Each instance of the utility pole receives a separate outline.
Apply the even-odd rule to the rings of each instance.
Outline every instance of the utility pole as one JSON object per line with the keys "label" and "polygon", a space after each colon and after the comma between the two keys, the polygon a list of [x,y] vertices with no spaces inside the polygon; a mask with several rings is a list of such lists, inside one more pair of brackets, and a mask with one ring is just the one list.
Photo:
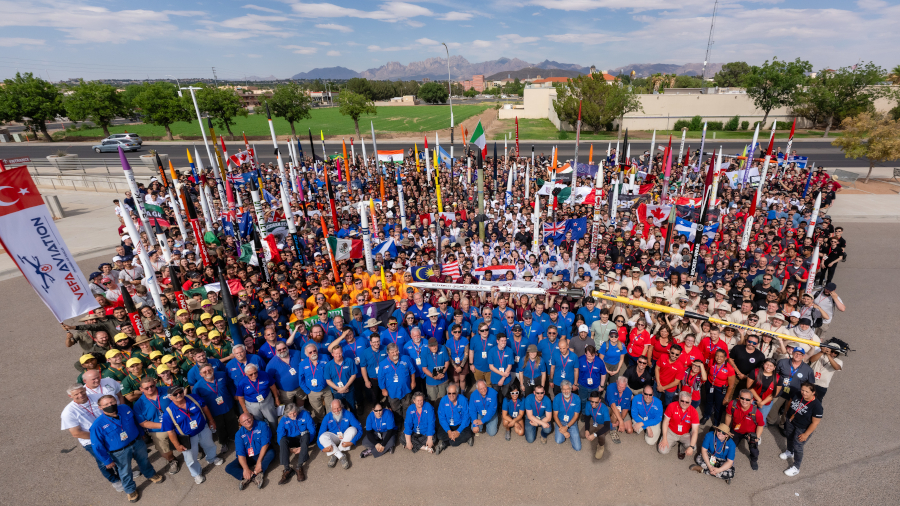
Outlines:
{"label": "utility pole", "polygon": [[217,82],[217,77],[215,67],[210,67],[212,68],[212,72],[214,76],[214,81],[216,88],[218,87]]}
{"label": "utility pole", "polygon": [[442,42],[445,48],[447,55],[448,77],[448,85],[450,113],[450,120],[451,124],[450,127],[451,147],[454,142],[454,119],[452,105],[452,84],[450,70],[450,63],[449,50],[447,44]]}

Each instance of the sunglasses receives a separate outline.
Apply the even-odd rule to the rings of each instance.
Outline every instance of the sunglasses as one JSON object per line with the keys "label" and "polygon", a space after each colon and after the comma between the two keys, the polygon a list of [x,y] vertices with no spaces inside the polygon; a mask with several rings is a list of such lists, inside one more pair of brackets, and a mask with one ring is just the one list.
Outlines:
{"label": "sunglasses", "polygon": [[519,393],[519,391],[512,391],[511,390],[510,395],[518,395]]}
{"label": "sunglasses", "polygon": [[742,401],[751,402],[752,400],[752,398],[745,398],[741,397],[740,400]]}
{"label": "sunglasses", "polygon": [[382,409],[374,409],[371,411],[378,413],[382,412],[384,410]]}
{"label": "sunglasses", "polygon": [[645,361],[638,361],[637,363],[641,365],[645,365],[649,362]]}
{"label": "sunglasses", "polygon": [[458,395],[458,393],[456,392],[448,392],[448,395]]}
{"label": "sunglasses", "polygon": [[544,395],[545,392],[541,391],[540,392],[536,391],[535,390],[534,395]]}

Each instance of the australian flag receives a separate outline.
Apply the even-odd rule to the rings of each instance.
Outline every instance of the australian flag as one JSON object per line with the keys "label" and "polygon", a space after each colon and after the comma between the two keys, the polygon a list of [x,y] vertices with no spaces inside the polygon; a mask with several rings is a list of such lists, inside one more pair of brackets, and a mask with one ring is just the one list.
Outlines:
{"label": "australian flag", "polygon": [[564,240],[567,233],[571,232],[572,236],[572,240],[578,240],[582,238],[586,235],[587,225],[587,218],[582,218],[565,220],[565,229],[562,234],[557,237],[553,242],[558,246]]}
{"label": "australian flag", "polygon": [[250,212],[244,212],[242,216],[239,225],[239,230],[241,238],[248,238],[252,235],[253,225],[253,221]]}

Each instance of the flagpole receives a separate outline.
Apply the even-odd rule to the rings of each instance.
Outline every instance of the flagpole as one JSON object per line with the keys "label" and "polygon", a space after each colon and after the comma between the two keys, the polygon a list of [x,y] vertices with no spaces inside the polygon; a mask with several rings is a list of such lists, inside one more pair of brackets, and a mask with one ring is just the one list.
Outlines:
{"label": "flagpole", "polygon": [[[405,199],[404,195],[402,182],[401,177],[401,167],[396,168],[397,187],[399,204],[401,225],[402,230],[407,228],[407,218],[405,208]],[[391,164],[392,170],[394,170],[393,163]]]}
{"label": "flagpole", "polygon": [[485,229],[484,220],[484,180],[483,153],[480,146],[478,150],[477,167],[477,186],[478,210],[480,219],[479,226],[479,238],[482,243],[484,240]]}
{"label": "flagpole", "polygon": [[206,185],[202,182],[205,181],[204,166],[195,146],[195,157],[196,157],[200,174],[198,185],[200,185],[200,195],[201,209],[207,230],[212,230],[211,213],[210,204],[207,200],[207,196],[205,190]]}
{"label": "flagpole", "polygon": [[[706,199],[714,190],[711,175],[715,173],[708,172],[707,179],[710,179],[710,186],[704,189],[704,197],[700,209],[700,214],[698,218],[698,223],[694,226],[700,229],[695,232],[695,238],[690,272],[689,274],[691,277],[696,276],[696,272],[701,246],[701,241],[700,237],[703,235],[704,225],[706,221],[705,217],[709,201]],[[715,169],[711,166],[709,171],[713,171]],[[713,163],[711,159],[711,165]]]}
{"label": "flagpole", "polygon": [[281,193],[280,197],[288,228],[295,250],[298,256],[301,250],[301,247],[293,214],[288,198],[289,189],[287,181],[287,177],[282,156],[279,149],[273,123],[271,118],[270,109],[266,101],[266,109],[269,128],[272,139],[279,170]]}
{"label": "flagpole", "polygon": [[[579,100],[579,106],[578,117],[576,123],[576,139],[575,150],[572,169],[571,195],[575,195],[576,191],[576,187],[578,164],[578,154],[580,143],[580,130],[581,124],[582,102],[583,101]],[[574,209],[574,202],[573,207]]]}

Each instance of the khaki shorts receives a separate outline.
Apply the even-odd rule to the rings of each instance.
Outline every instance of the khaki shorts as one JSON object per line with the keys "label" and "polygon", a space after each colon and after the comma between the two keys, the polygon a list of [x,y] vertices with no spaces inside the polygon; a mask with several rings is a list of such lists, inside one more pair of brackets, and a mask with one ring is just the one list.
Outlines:
{"label": "khaki shorts", "polygon": [[154,445],[158,452],[162,454],[165,454],[173,451],[174,448],[168,436],[168,432],[149,432]]}
{"label": "khaki shorts", "polygon": [[473,374],[475,382],[482,380],[485,381],[486,385],[489,386],[491,385],[490,376],[490,372],[484,372],[472,367],[471,370]]}

